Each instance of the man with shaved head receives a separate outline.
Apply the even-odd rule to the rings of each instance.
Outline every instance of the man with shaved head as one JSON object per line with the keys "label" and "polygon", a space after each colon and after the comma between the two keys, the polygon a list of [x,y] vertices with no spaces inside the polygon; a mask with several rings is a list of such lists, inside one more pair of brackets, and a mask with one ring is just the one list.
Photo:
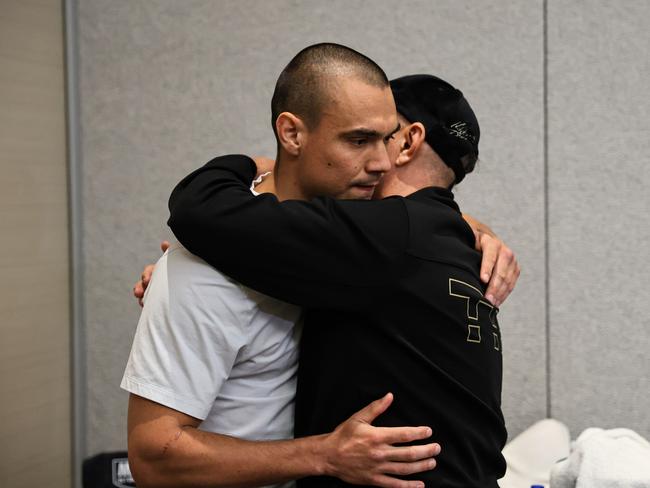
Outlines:
{"label": "man with shaved head", "polygon": [[[305,49],[296,55],[279,76],[272,99],[272,123],[278,146],[277,161],[273,179],[276,185],[293,184],[287,199],[304,199],[325,195],[336,198],[353,199],[370,199],[376,183],[391,165],[384,143],[399,129],[394,103],[386,75],[376,63],[360,53],[346,47],[333,44],[320,44]],[[296,151],[292,141],[285,145],[286,138],[298,133],[310,139]],[[370,139],[380,143],[368,151],[349,142]],[[341,133],[341,127],[351,127],[352,131]],[[369,121],[366,126],[359,124],[363,120]]]}
{"label": "man with shaved head", "polygon": [[[170,225],[183,244],[172,247],[156,266],[123,385],[133,393],[129,413],[129,446],[133,466],[143,480],[164,471],[158,482],[173,477],[175,487],[193,480],[207,486],[260,484],[307,476],[304,486],[325,486],[355,483],[388,486],[433,486],[494,486],[504,466],[499,452],[506,435],[500,410],[500,348],[479,337],[499,339],[495,307],[483,298],[474,234],[461,218],[450,191],[430,185],[452,186],[456,178],[425,170],[427,156],[424,124],[413,120],[400,130],[390,87],[383,71],[366,57],[342,45],[315,45],[299,53],[280,76],[273,99],[274,128],[279,147],[275,170],[255,186],[256,198],[248,188],[256,172],[255,162],[244,156],[219,157],[181,182],[172,196]],[[290,317],[278,328],[268,316],[260,327],[251,320],[262,312],[273,315],[282,305],[265,295],[306,307],[305,338],[302,343],[296,433],[304,438],[282,443],[247,443],[197,431],[201,420],[231,414],[230,423],[257,422],[256,416],[267,418],[278,388],[290,386],[295,340],[287,342]],[[419,173],[430,175],[420,180],[418,195],[375,202],[342,201],[333,199],[369,199],[377,187],[391,195],[409,195],[405,183]],[[433,471],[438,444],[422,444],[431,424],[442,433],[450,455]],[[240,394],[246,382],[254,382],[264,406],[254,413],[254,387]],[[209,266],[205,262],[264,294],[247,291]],[[468,327],[464,304],[481,311]],[[197,390],[210,383],[217,399],[204,398]],[[178,380],[166,371],[170,361],[184,371]],[[223,305],[231,287],[246,291],[229,296],[239,305]],[[466,410],[475,412],[475,418],[457,419]],[[400,175],[380,185],[384,173]],[[390,390],[396,394],[394,405],[390,394],[364,408]],[[203,366],[198,382],[189,373]],[[218,464],[224,480],[209,469]],[[226,359],[212,363],[210,352]],[[154,455],[158,444],[165,447],[163,455]],[[183,466],[180,476],[168,465]],[[174,356],[180,349],[183,360],[178,365]],[[397,425],[426,425],[408,430]],[[367,425],[380,415],[377,428]],[[281,341],[268,331],[280,330]],[[269,381],[282,380],[269,389]],[[478,422],[483,433],[473,431]]]}

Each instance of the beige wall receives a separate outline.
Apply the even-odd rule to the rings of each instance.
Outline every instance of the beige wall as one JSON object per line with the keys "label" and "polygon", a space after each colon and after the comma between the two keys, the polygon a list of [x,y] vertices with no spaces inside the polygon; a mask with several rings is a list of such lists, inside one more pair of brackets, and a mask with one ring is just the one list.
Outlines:
{"label": "beige wall", "polygon": [[70,487],[70,424],[69,277],[64,79],[62,4],[57,0],[0,0],[0,393],[0,486],[7,488],[46,486]]}

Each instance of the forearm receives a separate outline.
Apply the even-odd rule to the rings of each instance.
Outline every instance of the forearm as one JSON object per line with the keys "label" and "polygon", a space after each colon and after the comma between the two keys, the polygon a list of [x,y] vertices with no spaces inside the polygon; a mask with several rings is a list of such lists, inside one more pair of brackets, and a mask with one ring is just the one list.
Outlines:
{"label": "forearm", "polygon": [[386,488],[424,488],[421,482],[400,480],[389,475],[407,475],[431,469],[435,466],[434,457],[441,451],[437,444],[395,447],[393,443],[408,443],[428,438],[431,434],[429,427],[373,427],[370,423],[392,403],[392,395],[388,394],[365,407],[341,424],[331,433],[292,440],[270,441],[249,441],[197,430],[200,420],[138,396],[131,394],[129,402],[128,450],[130,467],[139,488],[194,487],[248,487],[272,484],[314,475],[334,476],[353,484],[374,485]]}
{"label": "forearm", "polygon": [[250,487],[279,483],[311,475],[321,475],[326,473],[326,457],[324,453],[324,436],[315,436],[292,440],[270,441],[247,441],[223,435],[201,431],[193,427],[182,427],[157,449],[132,449],[129,445],[130,461],[136,482],[139,487],[237,487]]}
{"label": "forearm", "polygon": [[464,220],[465,220],[475,233],[483,233],[489,235],[493,237],[497,237],[491,228],[484,223],[476,219],[470,215],[463,213],[462,216]]}

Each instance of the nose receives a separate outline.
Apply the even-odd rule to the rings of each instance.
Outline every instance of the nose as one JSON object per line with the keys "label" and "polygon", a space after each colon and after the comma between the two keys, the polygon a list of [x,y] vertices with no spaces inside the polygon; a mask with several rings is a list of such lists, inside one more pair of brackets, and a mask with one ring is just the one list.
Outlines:
{"label": "nose", "polygon": [[391,169],[391,163],[386,144],[379,144],[376,151],[373,156],[368,162],[366,169],[367,173],[384,173]]}

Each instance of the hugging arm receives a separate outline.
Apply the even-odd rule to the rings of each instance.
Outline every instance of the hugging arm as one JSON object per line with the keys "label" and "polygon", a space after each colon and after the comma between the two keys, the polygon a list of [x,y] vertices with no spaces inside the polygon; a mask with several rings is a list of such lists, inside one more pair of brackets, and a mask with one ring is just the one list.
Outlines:
{"label": "hugging arm", "polygon": [[[358,412],[330,433],[293,440],[251,441],[220,434],[217,425],[238,429],[254,420],[246,416],[246,409],[236,417],[221,408],[225,386],[233,370],[241,359],[240,352],[250,344],[249,337],[251,314],[256,308],[241,298],[242,290],[205,263],[178,246],[174,246],[159,260],[151,281],[121,385],[130,394],[128,424],[128,446],[131,469],[139,487],[228,487],[259,486],[312,475],[336,476],[352,483],[401,488],[413,488],[422,484],[404,484],[392,475],[419,472],[433,467],[440,448],[437,444],[404,447],[392,445],[431,437],[431,429],[427,427],[407,427],[387,428],[371,426],[372,421],[389,407],[393,396],[389,394]],[[209,416],[214,433],[201,430],[200,423]],[[286,434],[288,427],[279,418],[277,428]],[[266,432],[267,423],[248,432]],[[294,395],[290,387],[286,394]]]}
{"label": "hugging arm", "polygon": [[389,488],[423,488],[423,482],[402,480],[392,476],[411,474],[435,468],[435,457],[440,451],[440,446],[434,443],[407,447],[396,447],[391,444],[426,438],[432,433],[425,427],[375,428],[370,423],[390,405],[393,396],[389,395],[372,403],[354,415],[331,433],[297,439],[273,441],[249,441],[198,429],[200,420],[133,394],[129,401],[128,428],[129,463],[138,486],[159,488],[200,486],[213,488],[262,486],[314,475],[325,475],[338,477],[350,483],[379,486]]}
{"label": "hugging arm", "polygon": [[243,284],[285,301],[309,307],[347,308],[360,306],[358,294],[349,293],[359,287],[375,288],[376,294],[364,293],[370,299],[377,299],[406,246],[408,235],[406,211],[401,199],[392,198],[377,202],[339,201],[329,198],[317,198],[308,202],[298,201],[279,202],[275,196],[268,194],[253,196],[248,187],[256,172],[255,162],[246,156],[227,156],[216,158],[181,181],[170,197],[170,227],[178,239],[188,250]]}

